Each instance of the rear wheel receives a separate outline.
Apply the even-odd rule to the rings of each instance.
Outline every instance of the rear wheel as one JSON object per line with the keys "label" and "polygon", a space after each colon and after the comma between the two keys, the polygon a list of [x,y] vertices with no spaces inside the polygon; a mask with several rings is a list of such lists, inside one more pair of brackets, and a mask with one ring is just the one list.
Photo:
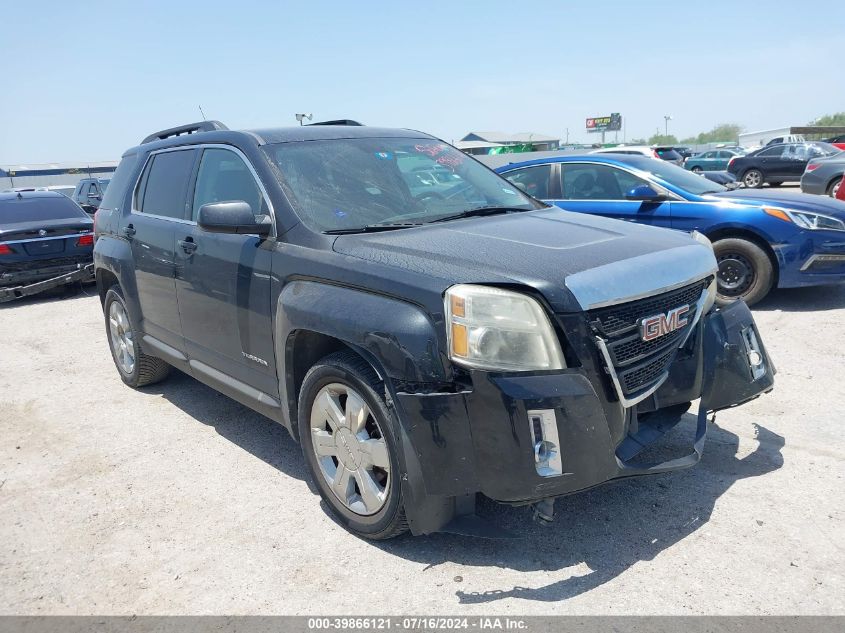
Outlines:
{"label": "rear wheel", "polygon": [[748,188],[758,188],[762,186],[763,182],[763,175],[761,171],[757,169],[749,169],[743,174],[742,179],[743,184]]}
{"label": "rear wheel", "polygon": [[713,243],[714,252],[718,263],[717,284],[717,304],[724,306],[738,299],[744,300],[749,306],[755,304],[767,295],[773,284],[774,273],[771,261],[763,249],[753,242],[739,238],[724,238]]}
{"label": "rear wheel", "polygon": [[827,188],[827,194],[831,197],[835,198],[840,187],[842,180],[841,176],[830,182]]}
{"label": "rear wheel", "polygon": [[137,331],[130,321],[123,296],[119,287],[115,285],[107,291],[104,303],[105,323],[108,340],[113,359],[123,382],[134,388],[152,384],[165,378],[170,373],[170,365],[163,360],[143,353],[138,343],[139,337]]}
{"label": "rear wheel", "polygon": [[369,364],[352,352],[340,352],[323,358],[307,373],[300,391],[298,421],[299,434],[305,459],[314,482],[334,517],[351,532],[368,539],[381,540],[397,536],[407,530],[399,473],[397,442],[393,434],[394,417],[381,395],[385,388]]}

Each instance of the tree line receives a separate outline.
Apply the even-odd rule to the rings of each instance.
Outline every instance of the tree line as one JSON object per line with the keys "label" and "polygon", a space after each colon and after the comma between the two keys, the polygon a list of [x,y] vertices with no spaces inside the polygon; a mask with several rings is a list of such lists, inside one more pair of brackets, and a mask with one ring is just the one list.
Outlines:
{"label": "tree line", "polygon": [[[745,129],[738,124],[732,123],[721,123],[708,131],[700,133],[696,136],[691,136],[680,140],[674,135],[656,133],[647,139],[641,138],[631,140],[630,144],[667,145],[700,145],[710,143],[732,143],[737,142],[739,134]],[[807,123],[810,126],[845,126],[845,112],[838,113],[821,116]]]}

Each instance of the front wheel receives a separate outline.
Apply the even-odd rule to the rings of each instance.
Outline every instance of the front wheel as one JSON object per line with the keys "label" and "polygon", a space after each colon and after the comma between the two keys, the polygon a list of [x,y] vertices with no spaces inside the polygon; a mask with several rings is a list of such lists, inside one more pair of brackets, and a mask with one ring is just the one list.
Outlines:
{"label": "front wheel", "polygon": [[397,442],[393,431],[394,417],[381,395],[383,386],[370,365],[352,352],[341,352],[325,357],[308,371],[302,385],[299,399],[298,428],[302,448],[312,479],[335,518],[351,532],[368,539],[381,540],[396,536],[408,530],[403,503],[399,471]]}
{"label": "front wheel", "polygon": [[763,249],[753,242],[739,238],[727,238],[713,242],[713,249],[718,263],[716,303],[722,307],[738,299],[742,299],[750,306],[758,302],[767,295],[773,285],[774,273],[771,261]]}
{"label": "front wheel", "polygon": [[830,197],[835,198],[841,185],[842,179],[843,178],[839,177],[834,180],[829,184],[827,189],[827,193]]}
{"label": "front wheel", "polygon": [[763,175],[761,171],[757,169],[749,169],[743,174],[742,181],[745,186],[749,188],[758,188],[762,186],[763,182]]}
{"label": "front wheel", "polygon": [[698,174],[702,173],[703,169],[699,166],[695,166],[691,168],[691,170],[692,172]]}

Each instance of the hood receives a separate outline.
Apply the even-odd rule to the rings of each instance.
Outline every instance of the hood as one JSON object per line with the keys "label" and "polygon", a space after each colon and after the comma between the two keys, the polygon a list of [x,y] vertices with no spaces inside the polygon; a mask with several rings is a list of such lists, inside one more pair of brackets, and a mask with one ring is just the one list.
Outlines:
{"label": "hood", "polygon": [[443,289],[455,283],[515,284],[532,287],[541,292],[556,311],[565,312],[589,309],[655,293],[684,285],[714,272],[716,264],[712,249],[696,241],[687,233],[554,209],[454,221],[374,234],[341,235],[334,243],[334,250],[339,253],[388,266],[402,268],[443,280]]}
{"label": "hood", "polygon": [[776,206],[786,208],[819,213],[832,216],[841,219],[845,219],[845,203],[827,196],[798,193],[787,193],[770,189],[738,189],[730,191],[712,194],[712,197],[721,200],[726,200],[740,204],[760,206]]}

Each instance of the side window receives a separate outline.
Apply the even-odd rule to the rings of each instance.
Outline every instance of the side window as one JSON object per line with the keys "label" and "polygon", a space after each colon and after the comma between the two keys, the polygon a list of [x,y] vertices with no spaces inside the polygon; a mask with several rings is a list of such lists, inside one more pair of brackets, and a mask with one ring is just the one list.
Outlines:
{"label": "side window", "polygon": [[622,170],[605,165],[591,164],[562,164],[562,182],[563,198],[570,200],[624,200],[626,192],[647,182]]}
{"label": "side window", "polygon": [[759,157],[779,157],[784,153],[789,151],[789,147],[776,146],[769,149],[763,151],[758,154]]}
{"label": "side window", "polygon": [[207,203],[233,201],[243,201],[249,204],[254,214],[265,215],[269,213],[265,199],[253,175],[241,157],[229,150],[212,148],[204,150],[198,171],[192,206],[192,219],[196,221],[200,207]]}
{"label": "side window", "polygon": [[97,196],[98,192],[96,184],[92,182],[88,185],[87,192],[87,196]]}
{"label": "side window", "polygon": [[179,219],[185,219],[185,194],[193,166],[196,150],[180,150],[155,154],[148,164],[136,195],[136,203],[135,208],[143,213]]}
{"label": "side window", "polygon": [[717,153],[710,151],[706,152],[700,156],[700,158],[705,159],[711,159],[715,157]]}
{"label": "side window", "polygon": [[523,191],[536,198],[541,199],[547,199],[549,196],[549,185],[551,174],[551,165],[545,164],[518,169],[504,174],[505,178]]}

